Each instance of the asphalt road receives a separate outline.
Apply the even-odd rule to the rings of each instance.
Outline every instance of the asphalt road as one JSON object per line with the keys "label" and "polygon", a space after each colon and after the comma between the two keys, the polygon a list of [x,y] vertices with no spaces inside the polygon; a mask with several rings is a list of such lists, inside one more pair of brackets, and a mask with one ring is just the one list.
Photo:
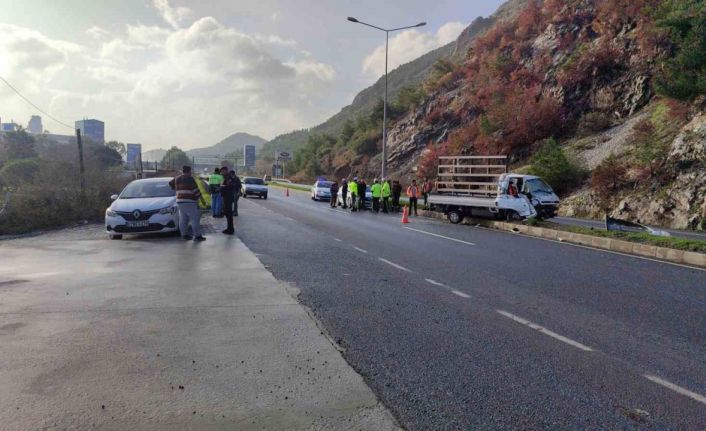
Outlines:
{"label": "asphalt road", "polygon": [[417,218],[404,227],[397,216],[332,210],[326,203],[310,201],[306,193],[293,191],[285,198],[283,190],[272,188],[269,200],[243,199],[237,229],[239,237],[277,277],[301,289],[299,300],[309,307],[344,351],[345,358],[407,429],[706,429],[706,271],[517,235]]}

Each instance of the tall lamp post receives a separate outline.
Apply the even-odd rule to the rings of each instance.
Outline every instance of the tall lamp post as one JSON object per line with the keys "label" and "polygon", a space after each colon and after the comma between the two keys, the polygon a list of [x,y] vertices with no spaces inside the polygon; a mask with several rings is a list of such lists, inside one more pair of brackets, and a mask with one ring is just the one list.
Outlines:
{"label": "tall lamp post", "polygon": [[360,21],[353,17],[347,17],[348,21],[360,24],[382,31],[386,33],[385,56],[385,83],[383,128],[382,134],[383,138],[382,155],[381,177],[386,178],[387,146],[387,116],[388,94],[388,58],[389,34],[393,32],[413,28],[425,26],[427,22],[422,22],[415,25],[390,29],[386,29],[367,23]]}

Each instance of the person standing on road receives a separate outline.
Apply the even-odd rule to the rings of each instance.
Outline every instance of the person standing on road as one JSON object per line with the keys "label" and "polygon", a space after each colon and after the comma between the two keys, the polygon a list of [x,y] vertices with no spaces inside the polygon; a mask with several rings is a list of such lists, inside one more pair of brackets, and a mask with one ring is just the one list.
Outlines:
{"label": "person standing on road", "polygon": [[358,207],[358,209],[362,210],[366,210],[367,187],[365,180],[361,177],[358,182],[357,185]]}
{"label": "person standing on road", "polygon": [[379,213],[380,209],[380,200],[382,196],[382,186],[376,177],[372,186],[371,185],[372,200],[373,212]]}
{"label": "person standing on road", "polygon": [[343,209],[347,209],[347,205],[348,185],[348,180],[349,179],[345,178],[341,180],[341,189],[342,203],[342,207]]}
{"label": "person standing on road", "polygon": [[428,201],[429,195],[432,191],[433,189],[433,185],[431,181],[427,178],[426,177],[422,186],[422,191],[424,202],[424,209],[428,210]]}
{"label": "person standing on road", "polygon": [[337,195],[339,187],[337,182],[335,180],[331,183],[330,190],[330,207],[332,208],[336,208],[337,206]]}
{"label": "person standing on road", "polygon": [[233,180],[233,216],[236,217],[238,216],[238,202],[241,194],[242,184],[240,179],[235,172],[236,171],[231,170],[230,175]]}
{"label": "person standing on road", "polygon": [[382,198],[382,210],[385,214],[389,213],[389,201],[391,193],[391,187],[389,179],[383,179],[383,182],[381,190]]}
{"label": "person standing on road", "polygon": [[[204,241],[205,239],[202,234],[200,224],[200,211],[198,205],[199,200],[203,203],[203,199],[195,179],[192,175],[192,171],[190,166],[183,166],[182,170],[182,174],[170,180],[169,185],[172,189],[176,191],[176,200],[179,210],[179,227],[183,240]],[[189,225],[191,225],[193,236],[187,234]]]}
{"label": "person standing on road", "polygon": [[211,203],[212,213],[213,217],[218,218],[222,217],[222,201],[219,189],[224,179],[220,173],[219,168],[215,168],[214,173],[209,176],[209,184],[211,196]]}
{"label": "person standing on road", "polygon": [[357,210],[356,200],[358,192],[358,190],[357,177],[354,177],[348,184],[348,192],[350,193],[351,199],[351,212],[356,212]]}
{"label": "person standing on road", "polygon": [[400,208],[400,199],[402,191],[402,186],[398,180],[394,180],[392,184],[392,208],[394,212],[399,212]]}
{"label": "person standing on road", "polygon": [[413,180],[411,185],[407,189],[406,193],[409,199],[410,215],[412,215],[412,210],[414,211],[414,215],[417,216],[417,204],[420,191],[418,186],[416,180]]}
{"label": "person standing on road", "polygon": [[230,176],[228,168],[224,166],[220,171],[224,179],[220,187],[220,193],[223,204],[223,210],[227,223],[227,228],[221,232],[228,235],[234,235],[233,213],[234,197],[234,179]]}

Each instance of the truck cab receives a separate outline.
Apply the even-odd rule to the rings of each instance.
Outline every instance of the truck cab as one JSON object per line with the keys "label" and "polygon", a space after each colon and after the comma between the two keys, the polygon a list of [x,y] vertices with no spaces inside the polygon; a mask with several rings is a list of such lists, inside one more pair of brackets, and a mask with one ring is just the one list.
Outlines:
{"label": "truck cab", "polygon": [[510,173],[506,175],[506,180],[514,181],[519,192],[527,197],[535,208],[539,217],[545,219],[555,217],[560,200],[549,184],[541,178],[533,175],[527,175]]}

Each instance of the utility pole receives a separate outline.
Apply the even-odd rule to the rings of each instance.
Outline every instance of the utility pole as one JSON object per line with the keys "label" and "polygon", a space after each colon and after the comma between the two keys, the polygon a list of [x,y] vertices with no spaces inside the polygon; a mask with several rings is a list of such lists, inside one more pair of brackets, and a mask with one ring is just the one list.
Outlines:
{"label": "utility pole", "polygon": [[78,148],[79,160],[79,181],[81,198],[83,199],[85,196],[85,171],[84,162],[83,147],[81,135],[81,130],[76,128],[76,136]]}

